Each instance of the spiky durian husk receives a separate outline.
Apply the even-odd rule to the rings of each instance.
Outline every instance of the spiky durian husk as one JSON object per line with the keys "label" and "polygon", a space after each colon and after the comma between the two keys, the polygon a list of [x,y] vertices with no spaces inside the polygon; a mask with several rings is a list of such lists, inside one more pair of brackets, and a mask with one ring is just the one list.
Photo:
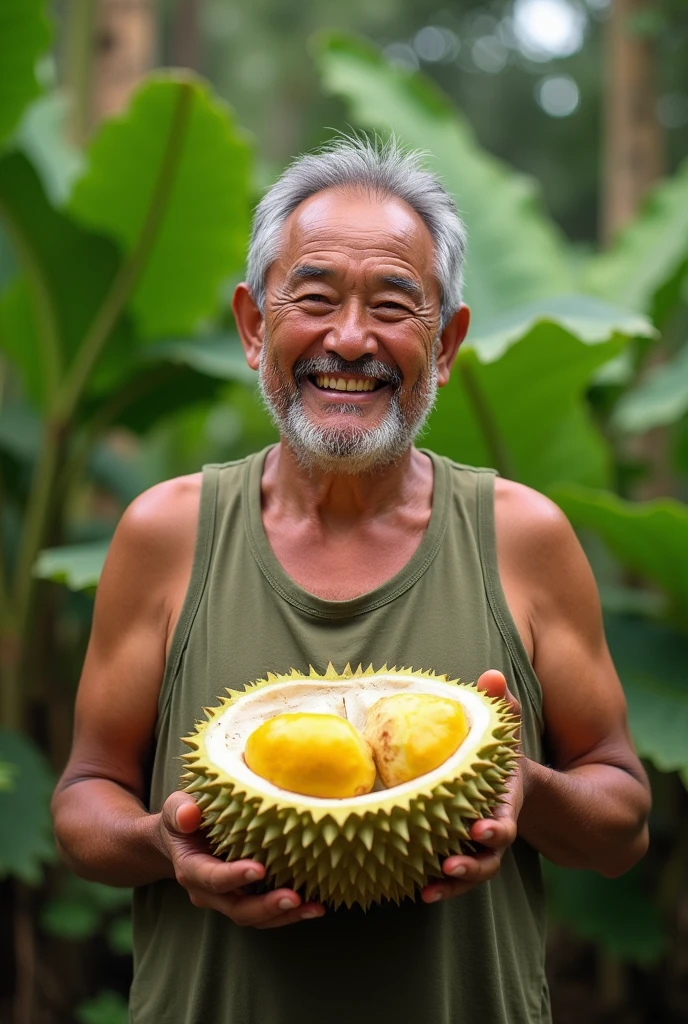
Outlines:
{"label": "spiky durian husk", "polygon": [[[393,668],[346,669],[340,676],[330,663],[322,676],[311,667],[308,677],[294,669],[286,675],[272,674],[248,685],[244,691],[228,691],[218,707],[205,710],[208,721],[197,723],[195,733],[183,740],[192,749],[182,757],[188,762],[183,777],[184,789],[196,797],[214,852],[230,860],[249,858],[264,864],[269,888],[287,885],[302,893],[303,897],[338,906],[359,904],[365,909],[375,902],[413,897],[430,879],[442,877],[441,862],[449,855],[472,850],[468,829],[475,820],[492,815],[506,789],[505,781],[516,765],[518,721],[506,702],[486,695],[473,684],[464,684],[435,673]],[[383,675],[423,678],[472,689],[490,712],[484,741],[458,772],[425,789],[422,776],[413,792],[398,793],[399,787],[374,794],[380,798],[357,809],[357,798],[328,801],[327,807],[313,805],[307,797],[282,791],[278,799],[262,790],[257,776],[255,787],[237,780],[210,759],[205,742],[207,730],[235,704],[258,689],[281,683],[319,680],[324,683]]]}

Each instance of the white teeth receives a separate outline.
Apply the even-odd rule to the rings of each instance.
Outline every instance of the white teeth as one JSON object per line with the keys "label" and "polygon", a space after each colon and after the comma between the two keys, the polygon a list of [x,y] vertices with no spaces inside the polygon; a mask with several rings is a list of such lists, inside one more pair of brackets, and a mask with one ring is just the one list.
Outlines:
{"label": "white teeth", "polygon": [[320,388],[351,392],[371,391],[375,389],[375,380],[369,379],[365,380],[350,378],[346,379],[323,376],[315,376],[315,384]]}

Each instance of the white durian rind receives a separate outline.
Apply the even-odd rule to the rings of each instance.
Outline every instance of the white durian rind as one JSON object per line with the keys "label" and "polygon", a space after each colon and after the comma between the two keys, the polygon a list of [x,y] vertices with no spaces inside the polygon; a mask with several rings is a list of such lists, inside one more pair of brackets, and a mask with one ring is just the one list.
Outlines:
{"label": "white durian rind", "polygon": [[[197,723],[195,733],[183,740],[191,749],[183,757],[187,763],[182,786],[196,797],[213,851],[229,860],[251,858],[265,865],[267,887],[291,886],[309,899],[340,906],[359,904],[365,909],[374,902],[411,897],[432,878],[442,877],[441,862],[449,855],[472,850],[468,831],[473,821],[494,813],[518,758],[518,721],[505,701],[489,697],[474,686],[428,672],[415,672],[410,669],[346,667],[340,676],[330,664],[322,676],[312,669],[307,677],[295,670],[286,675],[269,675],[239,691],[228,690],[218,707],[206,710],[207,721]],[[388,693],[410,690],[437,693],[460,700],[466,709],[471,731],[456,753],[437,769],[403,785],[348,799],[326,799],[303,796],[279,789],[250,771],[241,758],[248,732],[265,718],[263,704],[273,714],[303,706],[303,695],[313,689],[326,697],[321,709],[331,711],[328,701],[341,701],[352,681],[360,678],[366,705]],[[316,697],[307,710],[318,710],[320,698]],[[352,719],[361,712],[354,706]],[[362,720],[352,722],[362,730]]]}

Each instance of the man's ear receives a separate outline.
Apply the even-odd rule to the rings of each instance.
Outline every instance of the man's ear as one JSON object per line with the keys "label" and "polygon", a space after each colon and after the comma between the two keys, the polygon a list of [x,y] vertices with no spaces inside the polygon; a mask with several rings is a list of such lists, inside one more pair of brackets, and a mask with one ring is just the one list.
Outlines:
{"label": "man's ear", "polygon": [[462,342],[467,334],[470,320],[470,311],[468,306],[462,304],[440,334],[436,361],[438,377],[438,384],[441,388],[447,384],[450,376],[451,370]]}
{"label": "man's ear", "polygon": [[240,338],[244,349],[247,363],[253,369],[258,371],[265,331],[263,314],[258,307],[246,283],[242,282],[236,287],[232,302],[232,308]]}

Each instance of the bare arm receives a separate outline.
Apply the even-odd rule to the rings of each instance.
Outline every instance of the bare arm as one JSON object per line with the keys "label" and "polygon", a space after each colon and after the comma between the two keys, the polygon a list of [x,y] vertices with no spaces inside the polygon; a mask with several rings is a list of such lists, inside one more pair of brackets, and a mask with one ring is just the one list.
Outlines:
{"label": "bare arm", "polygon": [[146,810],[146,771],[152,755],[159,692],[164,672],[166,652],[190,575],[198,510],[198,478],[190,477],[160,485],[143,495],[128,509],[114,537],[98,590],[92,633],[77,698],[74,741],[70,759],[55,792],[52,805],[56,837],[62,857],[78,876],[112,885],[138,886],[173,877],[186,889],[193,905],[218,911],[238,924],[272,929],[324,913],[317,903],[304,903],[295,892],[282,888],[261,896],[245,896],[241,887],[264,876],[264,866],[249,859],[229,863],[212,856],[200,829],[200,812],[192,796],[176,791],[167,798],[160,813],[152,814]]}
{"label": "bare arm", "polygon": [[[432,884],[423,891],[426,902],[457,895],[496,875],[504,852],[519,834],[551,861],[566,867],[592,869],[612,878],[628,870],[645,852],[648,842],[649,784],[629,738],[624,695],[605,642],[598,594],[591,569],[567,519],[547,498],[516,484],[501,480],[497,494],[497,531],[499,564],[505,591],[542,687],[545,734],[551,765],[543,766],[523,757],[506,801],[493,818],[477,822],[471,829],[472,838],[486,848],[475,857],[450,856],[442,866],[446,874],[462,881]],[[494,695],[509,695],[502,673],[489,671],[478,683]]]}
{"label": "bare arm", "polygon": [[[62,855],[75,872],[92,879],[120,885],[139,885],[174,873],[159,836],[158,818],[145,810],[145,767],[151,756],[158,696],[164,670],[166,644],[172,624],[175,592],[191,559],[199,488],[186,480],[167,483],[140,497],[125,513],[112,542],[97,594],[92,631],[77,697],[72,754],[52,800],[56,835]],[[175,511],[160,514],[163,501]]]}
{"label": "bare arm", "polygon": [[521,557],[529,557],[532,586],[531,618],[534,649],[533,664],[542,686],[545,728],[550,764],[549,768],[526,760],[523,765],[524,804],[518,821],[518,832],[549,859],[564,866],[592,869],[611,877],[625,872],[644,854],[648,843],[647,820],[650,802],[649,784],[629,738],[625,697],[605,642],[599,598],[591,569],[573,531],[563,514],[540,495],[522,489],[523,514],[528,517]]}

